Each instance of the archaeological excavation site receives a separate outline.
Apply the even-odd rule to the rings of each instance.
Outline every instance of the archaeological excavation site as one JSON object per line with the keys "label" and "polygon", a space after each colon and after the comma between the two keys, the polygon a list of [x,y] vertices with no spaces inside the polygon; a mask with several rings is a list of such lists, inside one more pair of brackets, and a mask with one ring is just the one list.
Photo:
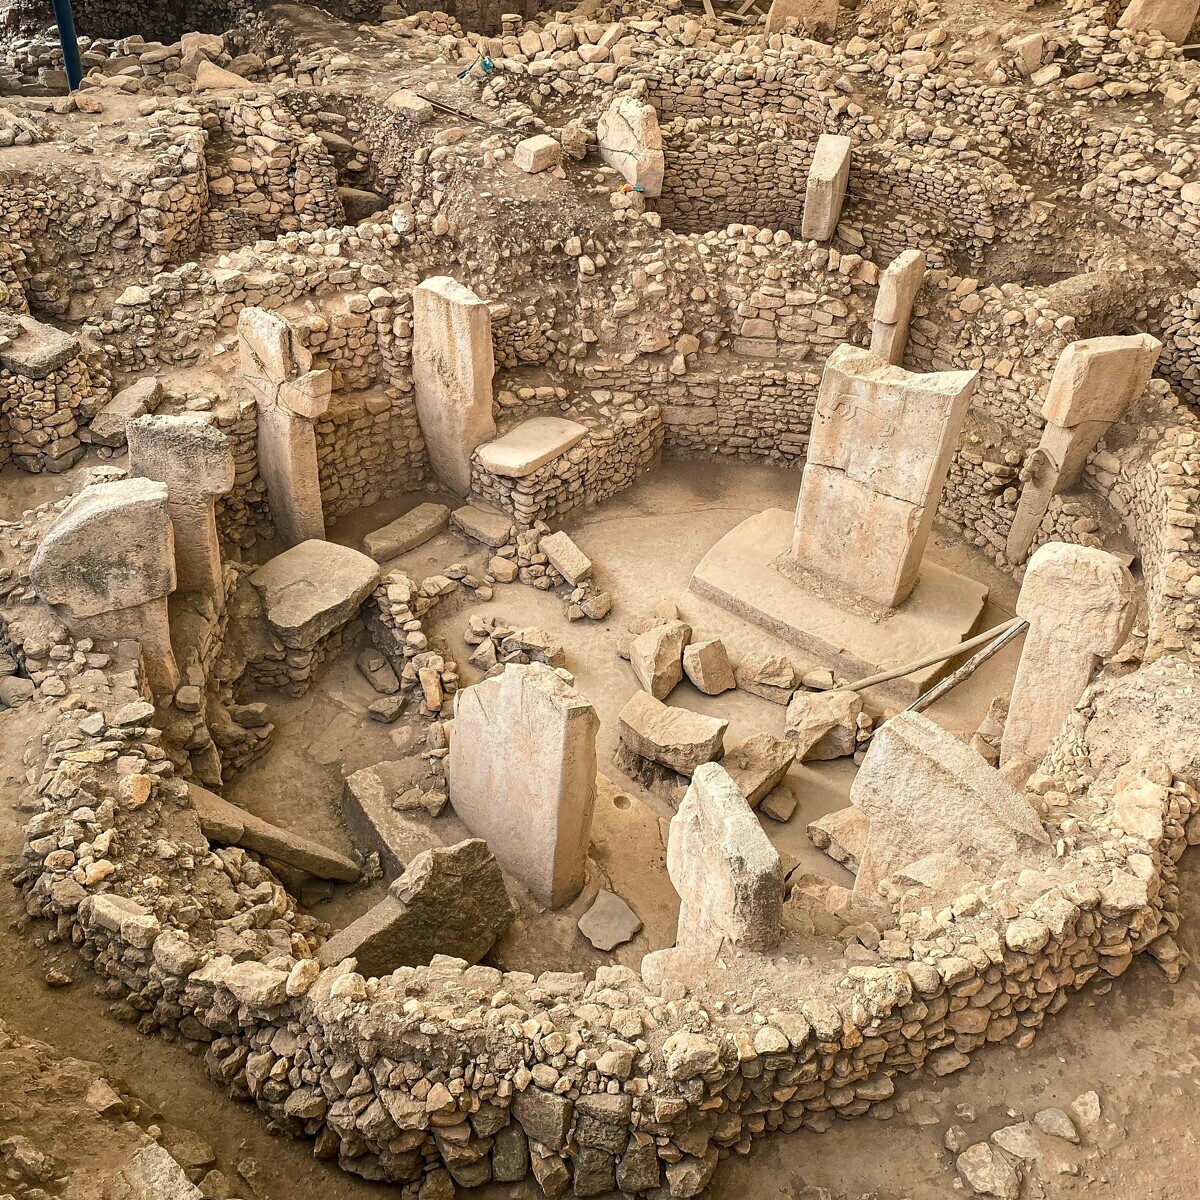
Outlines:
{"label": "archaeological excavation site", "polygon": [[1200,666],[1200,0],[589,0],[554,10],[527,0],[325,0],[0,0],[0,1200],[940,1200],[1189,1200],[1200,1172],[1200,892]]}

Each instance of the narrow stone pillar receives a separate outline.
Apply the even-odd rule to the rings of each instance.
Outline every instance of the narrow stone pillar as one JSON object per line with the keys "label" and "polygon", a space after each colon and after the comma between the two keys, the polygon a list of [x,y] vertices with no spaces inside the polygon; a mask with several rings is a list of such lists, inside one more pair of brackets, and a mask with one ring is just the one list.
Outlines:
{"label": "narrow stone pillar", "polygon": [[675,945],[682,950],[708,950],[724,942],[754,951],[768,951],[779,942],[783,892],[783,879],[780,858],[740,790],[726,770],[715,762],[698,766],[682,803],[670,823],[667,850],[668,874],[681,902]]}
{"label": "narrow stone pillar", "polygon": [[839,7],[838,0],[772,0],[767,14],[766,35],[785,31],[789,23],[794,21],[806,32],[812,34],[830,34],[835,28]]}
{"label": "narrow stone pillar", "polygon": [[891,365],[900,366],[905,353],[912,310],[917,294],[925,277],[926,261],[923,251],[914,249],[905,250],[891,262],[882,275],[873,314],[870,350]]}
{"label": "narrow stone pillar", "polygon": [[314,423],[328,408],[333,380],[329,370],[311,370],[312,356],[301,343],[298,334],[283,317],[263,309],[250,307],[242,309],[238,322],[240,365],[244,383],[254,392],[257,402],[259,470],[266,484],[272,520],[281,539],[289,546],[325,536]]}
{"label": "narrow stone pillar", "polygon": [[537,663],[509,666],[500,674],[455,694],[455,722],[450,755],[450,800],[457,814],[472,833],[485,839],[504,869],[523,883],[543,903],[555,909],[571,902],[583,887],[595,797],[597,715],[591,704],[548,666]]}
{"label": "narrow stone pillar", "polygon": [[140,641],[146,679],[155,696],[169,697],[179,685],[179,674],[170,639],[167,597],[176,587],[173,538],[168,512],[168,485],[146,479],[127,479],[89,486],[76,496],[46,532],[31,562],[30,577],[37,594],[54,609],[74,636],[116,640],[128,638]]}
{"label": "narrow stone pillar", "polygon": [[1021,783],[1037,766],[1090,681],[1100,657],[1114,653],[1126,641],[1136,614],[1133,577],[1115,555],[1102,550],[1052,541],[1035,552],[1028,565],[1017,602],[1017,613],[1029,622],[1013,687],[1001,747],[1001,765],[1011,780]]}
{"label": "narrow stone pillar", "polygon": [[597,127],[598,148],[603,161],[618,171],[630,184],[641,188],[646,197],[653,198],[661,195],[665,170],[665,159],[662,137],[656,110],[645,100],[628,93],[618,97],[599,119]]}
{"label": "narrow stone pillar", "polygon": [[1131,0],[1118,22],[1118,28],[1134,31],[1158,31],[1177,44],[1184,44],[1200,10],[1200,0]]}
{"label": "narrow stone pillar", "polygon": [[425,280],[413,292],[413,373],[417,414],[433,471],[441,481],[463,496],[470,492],[471,458],[477,446],[495,437],[496,429],[492,412],[492,379],[494,371],[490,310],[471,290],[450,277],[440,276]]}
{"label": "narrow stone pillar", "polygon": [[914,588],[940,496],[975,383],[976,372],[913,373],[888,364],[869,351],[843,343],[828,357],[816,406],[795,518],[792,559],[805,570],[832,580],[850,593],[891,609],[903,602]]}
{"label": "narrow stone pillar", "polygon": [[232,490],[235,468],[230,440],[205,417],[198,414],[142,416],[126,423],[130,475],[166,483],[168,490],[168,512],[174,533],[176,565],[179,591],[201,593],[218,604],[224,596],[224,581],[215,512],[215,498]]}
{"label": "narrow stone pillar", "polygon": [[826,241],[833,237],[839,221],[849,177],[851,153],[851,141],[849,137],[823,133],[818,139],[814,151],[807,182],[802,222],[802,237],[809,240]]}
{"label": "narrow stone pillar", "polygon": [[1163,345],[1150,334],[1090,338],[1069,344],[1059,357],[1041,413],[1047,421],[1039,445],[1022,469],[1023,488],[1006,546],[1006,558],[1016,565],[1025,560],[1053,496],[1076,485],[1089,455],[1108,429],[1146,388]]}

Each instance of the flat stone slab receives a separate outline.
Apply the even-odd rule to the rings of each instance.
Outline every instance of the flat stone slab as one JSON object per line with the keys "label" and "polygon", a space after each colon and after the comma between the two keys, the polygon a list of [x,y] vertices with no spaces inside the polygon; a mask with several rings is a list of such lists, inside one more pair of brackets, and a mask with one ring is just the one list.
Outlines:
{"label": "flat stone slab", "polygon": [[0,367],[25,377],[38,379],[43,378],[75,357],[80,352],[80,341],[74,336],[27,316],[19,316],[10,322],[6,321],[2,332],[13,340],[0,349]]}
{"label": "flat stone slab", "polygon": [[623,899],[612,892],[601,889],[590,908],[577,922],[578,929],[596,949],[607,952],[631,940],[642,928],[642,921]]}
{"label": "flat stone slab", "polygon": [[[703,558],[692,575],[690,590],[788,642],[842,679],[853,681],[966,640],[981,615],[989,594],[987,587],[925,558],[916,587],[903,605],[876,620],[866,613],[844,610],[806,584],[787,577],[772,565],[791,550],[794,515],[790,510],[771,509],[747,519],[724,536]],[[871,690],[907,705],[949,669],[948,663],[938,663]]]}
{"label": "flat stone slab", "polygon": [[535,417],[521,423],[497,439],[479,446],[476,453],[481,463],[491,474],[515,478],[525,477],[568,450],[583,438],[589,430],[580,423],[557,417]]}
{"label": "flat stone slab", "polygon": [[262,597],[266,619],[284,644],[293,648],[310,648],[322,638],[348,622],[378,583],[380,574],[377,564],[370,558],[353,549],[320,539],[311,539],[300,543],[272,559],[252,574],[250,580]]}
{"label": "flat stone slab", "polygon": [[451,516],[452,522],[456,528],[472,539],[494,548],[500,547],[508,542],[513,535],[514,525],[512,518],[508,515],[468,504],[456,509]]}
{"label": "flat stone slab", "polygon": [[427,542],[445,529],[449,520],[450,510],[445,504],[425,502],[388,524],[366,534],[362,544],[363,552],[377,562],[381,563],[397,557]]}

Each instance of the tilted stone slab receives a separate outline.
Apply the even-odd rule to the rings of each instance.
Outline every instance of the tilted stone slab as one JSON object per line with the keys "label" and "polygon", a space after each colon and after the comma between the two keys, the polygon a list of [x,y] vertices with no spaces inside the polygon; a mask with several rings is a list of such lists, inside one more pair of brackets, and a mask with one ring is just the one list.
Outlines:
{"label": "tilted stone slab", "polygon": [[1141,395],[1148,383],[1162,346],[1159,340],[1148,334],[1104,336],[1079,340],[1068,345],[1057,361],[1042,410],[1047,421],[1062,427],[1070,427],[1085,421],[1114,422],[1121,419],[1130,403]]}
{"label": "tilted stone slab", "polygon": [[850,791],[850,801],[870,818],[867,839],[859,864],[854,890],[855,901],[867,905],[876,902],[876,889],[880,880],[929,855],[946,851],[982,871],[1023,861],[1034,863],[1050,843],[1038,815],[1026,799],[976,752],[922,714],[905,711],[888,720],[876,732]]}
{"label": "tilted stone slab", "polygon": [[249,579],[261,596],[267,621],[283,643],[291,648],[310,648],[323,637],[350,621],[378,583],[380,576],[378,564],[354,549],[319,539],[310,539],[281,553],[253,573]]}
{"label": "tilted stone slab", "polygon": [[320,878],[356,883],[362,873],[352,860],[320,844],[257,816],[194,783],[188,783],[189,798],[206,839],[229,845],[237,845],[275,859]]}
{"label": "tilted stone slab", "polygon": [[429,541],[447,527],[451,510],[445,505],[426,501],[395,520],[365,535],[362,544],[364,553],[379,563],[395,558]]}
{"label": "tilted stone slab", "polygon": [[476,452],[479,463],[491,474],[515,478],[523,478],[568,450],[588,434],[587,428],[577,422],[555,417],[535,417],[523,422],[496,439],[480,446]]}
{"label": "tilted stone slab", "polygon": [[42,379],[74,358],[81,351],[78,338],[53,326],[23,315],[15,318],[16,337],[0,350],[0,367],[27,378]]}
{"label": "tilted stone slab", "polygon": [[399,967],[425,965],[438,953],[476,964],[505,932],[514,916],[499,865],[483,840],[473,837],[454,846],[435,848],[417,855],[404,873],[390,885],[387,897],[324,944],[317,954],[322,965],[331,966],[349,957],[356,958],[358,971],[367,976],[384,976]]}
{"label": "tilted stone slab", "polygon": [[822,134],[817,140],[808,175],[802,221],[802,237],[809,240],[826,241],[833,237],[839,221],[849,177],[852,144],[849,137],[832,134]]}
{"label": "tilted stone slab", "polygon": [[534,663],[509,666],[499,675],[458,692],[455,697],[455,727],[450,756],[450,799],[456,813],[473,833],[485,839],[505,869],[543,902],[555,908],[572,901],[582,887],[595,798],[597,714],[591,704],[547,665]]}
{"label": "tilted stone slab", "polygon": [[1200,0],[1131,0],[1118,21],[1118,28],[1136,31],[1158,31],[1177,44],[1185,44],[1200,8]]}

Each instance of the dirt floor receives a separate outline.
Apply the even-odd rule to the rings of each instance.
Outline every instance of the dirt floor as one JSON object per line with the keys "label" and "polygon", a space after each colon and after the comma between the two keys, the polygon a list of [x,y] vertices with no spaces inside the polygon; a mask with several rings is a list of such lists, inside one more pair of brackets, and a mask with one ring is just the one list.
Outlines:
{"label": "dirt floor", "polygon": [[[799,1199],[821,1196],[919,1200],[958,1193],[943,1135],[957,1123],[972,1142],[1049,1104],[1066,1108],[1082,1092],[1099,1092],[1103,1116],[1097,1134],[1041,1163],[1047,1178],[1027,1181],[1025,1195],[1172,1198],[1193,1194],[1190,1179],[1200,1163],[1196,1120],[1200,983],[1190,970],[1173,988],[1147,958],[1114,983],[1087,989],[1024,1051],[1002,1046],[977,1055],[968,1071],[946,1079],[920,1077],[898,1086],[895,1100],[870,1117],[763,1143],[745,1160],[730,1161],[718,1172],[712,1195]],[[616,601],[606,623],[567,623],[561,598],[516,584],[498,587],[490,604],[451,602],[436,610],[432,628],[447,638],[472,682],[461,634],[472,611],[544,627],[565,644],[569,670],[601,714],[601,769],[619,785],[598,811],[590,888],[602,882],[625,897],[647,926],[615,959],[635,963],[648,948],[670,943],[675,904],[661,855],[669,804],[637,792],[612,764],[616,714],[637,685],[616,647],[628,622],[664,599],[674,600],[699,635],[727,638],[736,658],[748,634],[722,613],[686,593],[691,567],[720,535],[757,510],[793,502],[799,473],[758,468],[669,462],[632,490],[565,522]],[[115,1019],[68,948],[48,943],[44,926],[25,924],[15,890],[5,886],[0,901],[10,934],[0,942],[0,1017],[22,1034],[48,1041],[61,1053],[95,1060],[145,1100],[142,1125],[162,1120],[198,1131],[211,1142],[228,1183],[224,1194],[276,1200],[341,1200],[389,1193],[312,1159],[307,1145],[272,1137],[262,1116],[219,1095],[181,1046],[143,1037]],[[363,720],[363,709],[375,696],[347,653],[326,666],[310,694],[298,700],[269,698],[277,730],[272,750],[227,790],[237,802],[344,849],[350,846],[337,812],[343,774],[399,753],[393,728]],[[786,783],[800,802],[789,823],[763,822],[779,848],[832,878],[849,878],[809,845],[803,829],[813,817],[844,805],[854,768],[842,763],[794,769]],[[970,731],[1011,678],[1018,650],[1014,645],[984,666],[971,682],[930,712],[950,729]],[[784,709],[741,692],[705,698],[684,683],[670,702],[730,717],[729,742],[756,731],[782,732]],[[610,959],[585,946],[571,912],[546,927],[532,919],[498,951],[503,965],[541,967],[537,930],[553,929],[552,962],[566,950],[581,969]],[[4,806],[0,842],[6,856],[17,852],[24,815],[13,808],[23,776],[27,719],[17,710],[0,720]],[[983,620],[992,625],[1010,615],[1014,586],[969,552],[938,542],[934,556],[992,585],[994,598]],[[402,565],[418,577],[479,558],[463,540],[448,533],[407,556]],[[1200,864],[1184,867],[1182,944],[1194,957],[1200,948]],[[348,891],[315,912],[339,925],[372,902],[377,887]],[[0,479],[0,517],[29,505],[28,477]],[[332,535],[351,542],[390,516],[367,513]],[[532,1185],[486,1189],[487,1197],[534,1197]],[[63,970],[78,982],[52,990],[44,980],[49,969]],[[70,486],[47,478],[39,500]]]}

